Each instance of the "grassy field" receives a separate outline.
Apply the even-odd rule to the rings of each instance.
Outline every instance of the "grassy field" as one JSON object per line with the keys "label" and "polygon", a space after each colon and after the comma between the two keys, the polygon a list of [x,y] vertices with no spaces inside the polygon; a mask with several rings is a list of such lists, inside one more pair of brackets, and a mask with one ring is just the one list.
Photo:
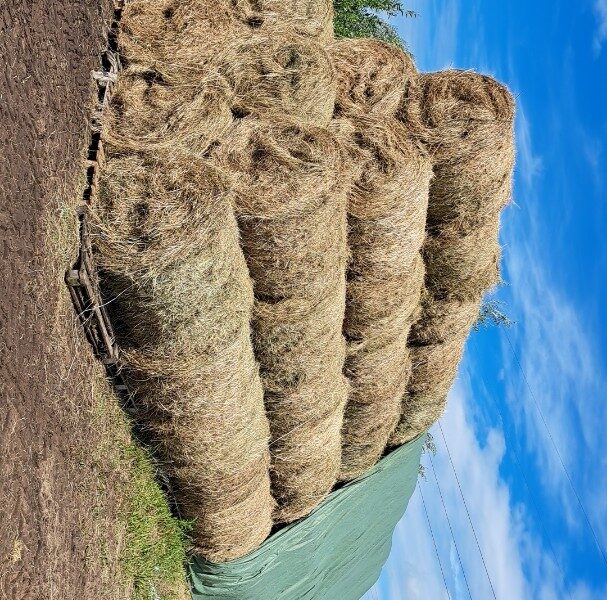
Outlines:
{"label": "grassy field", "polygon": [[[172,515],[164,495],[157,482],[154,464],[149,455],[130,435],[130,428],[103,376],[100,372],[94,383],[94,392],[97,402],[92,418],[97,427],[103,427],[105,444],[96,449],[99,464],[107,463],[110,456],[116,471],[123,474],[124,486],[117,511],[119,526],[123,533],[124,541],[119,557],[120,575],[132,590],[132,600],[147,600],[155,594],[163,600],[181,600],[188,597],[184,568],[188,543],[187,532],[190,524],[178,520]],[[105,488],[104,474],[100,471],[99,484],[99,493],[102,498]]]}

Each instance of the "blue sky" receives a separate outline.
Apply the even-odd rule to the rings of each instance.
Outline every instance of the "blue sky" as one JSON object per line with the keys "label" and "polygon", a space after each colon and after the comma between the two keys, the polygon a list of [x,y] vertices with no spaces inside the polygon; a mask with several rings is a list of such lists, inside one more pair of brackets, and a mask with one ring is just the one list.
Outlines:
{"label": "blue sky", "polygon": [[[396,599],[493,598],[492,586],[498,599],[543,599],[604,600],[607,596],[607,570],[569,481],[568,473],[603,549],[607,551],[607,370],[607,316],[603,308],[607,290],[607,246],[604,241],[607,220],[607,1],[521,0],[410,0],[406,6],[419,12],[418,18],[394,20],[424,72],[452,66],[486,72],[507,83],[517,98],[517,158],[514,199],[502,218],[503,277],[507,284],[495,294],[515,324],[509,328],[492,328],[473,333],[441,424],[475,531],[470,525],[440,428],[432,431],[438,450],[433,462],[453,533],[452,537],[428,455],[423,456],[427,478],[421,481],[394,536],[392,554],[377,585],[365,598]],[[441,561],[436,554],[422,502],[422,492]]]}

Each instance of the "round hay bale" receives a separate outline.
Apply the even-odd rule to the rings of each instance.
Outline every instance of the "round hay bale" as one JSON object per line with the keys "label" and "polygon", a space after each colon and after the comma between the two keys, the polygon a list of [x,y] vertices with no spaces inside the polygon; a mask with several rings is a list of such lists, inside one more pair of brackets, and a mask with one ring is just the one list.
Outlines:
{"label": "round hay bale", "polygon": [[105,301],[115,320],[117,338],[124,350],[121,362],[138,410],[137,423],[145,430],[164,465],[175,490],[178,507],[185,518],[193,520],[193,542],[198,553],[215,563],[240,557],[258,546],[271,531],[274,503],[270,492],[268,439],[269,427],[263,404],[263,392],[250,338],[253,289],[238,240],[230,179],[215,167],[175,151],[117,156],[110,155],[100,178],[99,193],[91,214],[93,240]]}
{"label": "round hay bale", "polygon": [[232,112],[233,95],[227,82],[218,74],[209,73],[193,83],[185,84],[181,80],[173,81],[171,77],[151,68],[144,69],[131,66],[123,71],[111,99],[110,108],[105,119],[104,140],[123,152],[156,149],[179,150],[201,156],[223,135],[232,124],[234,119]]}
{"label": "round hay bale", "polygon": [[345,370],[351,385],[342,432],[342,453],[341,480],[351,480],[363,474],[380,458],[400,415],[400,407],[410,370],[407,340],[410,328],[416,319],[424,277],[424,270],[420,252],[423,243],[431,166],[428,156],[415,144],[411,131],[394,119],[361,118],[355,121],[357,128],[354,138],[359,151],[363,169],[349,196],[348,209],[350,260],[348,270],[347,297],[343,332],[349,342]]}
{"label": "round hay bale", "polygon": [[240,221],[260,216],[265,219],[288,219],[313,213],[326,203],[337,189],[346,188],[349,171],[349,165],[344,159],[345,154],[339,139],[333,132],[321,127],[307,126],[291,120],[276,120],[269,122],[249,116],[237,122],[212,155],[215,162],[224,167],[224,171],[234,173],[237,199],[236,208]]}
{"label": "round hay bale", "polygon": [[421,113],[423,125],[423,137],[433,155],[435,164],[428,215],[428,230],[443,230],[448,226],[463,232],[479,226],[495,216],[509,201],[511,194],[511,176],[514,160],[513,122],[514,116],[514,99],[506,87],[489,77],[466,71],[449,70],[420,76],[421,100]]}
{"label": "round hay bale", "polygon": [[[459,327],[457,332],[452,332],[446,336],[445,341],[410,347],[412,366],[411,376],[407,386],[407,391],[403,398],[401,418],[389,441],[389,446],[396,446],[409,442],[430,427],[442,414],[446,405],[447,395],[454,381],[469,331],[469,327]],[[474,304],[474,311],[471,305],[467,312],[478,314],[479,304]]]}
{"label": "round hay bale", "polygon": [[343,318],[345,290],[342,285],[320,302],[312,303],[308,300],[287,300],[277,303],[256,302],[253,323],[253,340],[264,386],[266,411],[270,422],[273,493],[279,504],[276,520],[290,522],[306,515],[321,502],[334,485],[340,465],[340,431],[343,419],[343,410],[348,391],[347,381],[341,374],[345,358],[345,342],[337,325]]}
{"label": "round hay bale", "polygon": [[312,37],[321,40],[329,40],[333,38],[333,0],[231,0],[234,12],[239,19],[254,29],[266,29],[270,30],[291,28],[296,34]]}
{"label": "round hay bale", "polygon": [[499,215],[495,215],[481,227],[469,230],[465,235],[449,231],[436,236],[429,236],[424,245],[423,253],[426,264],[426,279],[428,289],[435,298],[446,299],[454,298],[473,301],[477,300],[488,290],[500,282],[499,268],[500,248],[498,237],[499,233]]}
{"label": "round hay bale", "polygon": [[[345,374],[352,383],[348,400],[342,433],[342,461],[339,480],[348,481],[364,474],[381,456],[391,433],[398,423],[400,414],[400,400],[405,392],[411,369],[408,349],[405,335],[391,337],[387,342],[364,348],[350,344],[346,361]],[[405,318],[400,323],[395,320],[393,326],[409,326]]]}
{"label": "round hay bale", "polygon": [[269,489],[268,423],[263,408],[263,393],[251,349],[250,328],[246,325],[221,346],[208,350],[214,354],[203,361],[199,355],[192,356],[190,348],[184,345],[179,352],[174,348],[167,352],[133,351],[125,353],[126,377],[131,389],[135,390],[135,401],[139,409],[138,420],[144,427],[170,478],[180,512],[185,517],[194,521],[192,535],[196,551],[208,560],[222,562],[240,557],[259,546],[270,532],[273,503]]}
{"label": "round hay bale", "polygon": [[262,31],[227,45],[213,60],[211,66],[224,76],[230,84],[235,97],[235,112],[243,116],[250,114],[266,117],[271,113],[280,118],[288,117],[304,123],[317,124],[327,124],[331,119],[335,97],[335,80],[333,67],[326,51],[319,43],[288,31]]}
{"label": "round hay bale", "polygon": [[278,504],[275,519],[280,522],[289,522],[306,515],[330,492],[337,478],[340,462],[340,430],[347,393],[347,382],[342,373],[345,351],[342,327],[345,300],[346,240],[346,199],[349,183],[348,173],[339,139],[326,129],[306,126],[289,121],[264,122],[246,117],[213,153],[216,161],[234,171],[236,178],[236,208],[239,220],[242,246],[253,281],[256,299],[252,327],[254,345],[265,389],[265,401],[271,428],[272,490]]}
{"label": "round hay bale", "polygon": [[413,364],[412,376],[402,403],[401,420],[390,441],[392,446],[409,441],[429,427],[441,414],[470,330],[477,318],[483,293],[499,281],[499,213],[509,199],[514,155],[513,133],[514,101],[507,89],[493,79],[473,73],[452,70],[420,76],[422,129],[421,134],[433,157],[434,173],[430,188],[427,227],[428,235],[423,251],[426,267],[425,291],[420,318],[412,329],[409,341]]}
{"label": "round hay bale", "polygon": [[233,14],[229,0],[143,0],[131,0],[126,3],[120,25],[119,48],[121,58],[128,64],[135,63],[145,67],[156,68],[187,80],[198,78],[205,71],[204,66],[205,61],[221,49],[228,42],[248,34],[248,29]]}
{"label": "round hay bale", "polygon": [[350,116],[354,118],[372,114],[385,118],[395,117],[397,113],[408,114],[414,121],[414,109],[419,103],[412,103],[405,112],[403,103],[406,98],[417,98],[417,70],[409,54],[393,45],[374,39],[356,38],[358,39],[339,39],[328,47],[335,68],[337,80],[337,94],[334,111],[336,116]]}

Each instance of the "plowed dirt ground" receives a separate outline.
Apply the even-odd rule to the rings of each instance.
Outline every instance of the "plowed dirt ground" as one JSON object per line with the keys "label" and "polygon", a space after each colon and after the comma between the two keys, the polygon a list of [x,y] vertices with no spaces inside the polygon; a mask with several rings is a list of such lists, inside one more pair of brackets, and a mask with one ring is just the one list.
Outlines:
{"label": "plowed dirt ground", "polygon": [[1,600],[129,598],[130,593],[115,575],[122,541],[115,513],[123,475],[115,465],[116,454],[105,445],[114,425],[99,406],[98,384],[100,375],[76,321],[63,280],[63,272],[75,255],[76,221],[72,212],[79,199],[84,152],[89,139],[87,124],[93,93],[90,70],[97,69],[110,14],[108,0],[10,0],[0,3],[0,247],[0,596]]}

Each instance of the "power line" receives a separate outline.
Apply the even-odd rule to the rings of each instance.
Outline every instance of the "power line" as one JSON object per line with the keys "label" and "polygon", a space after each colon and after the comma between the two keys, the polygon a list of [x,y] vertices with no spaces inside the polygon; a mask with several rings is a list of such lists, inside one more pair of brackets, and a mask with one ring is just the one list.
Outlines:
{"label": "power line", "polygon": [[450,600],[450,595],[445,575],[439,553],[436,541],[431,524],[423,493],[421,483],[421,481],[418,487],[421,496],[422,502],[428,525],[431,536],[438,561],[441,573],[447,594],[447,595]]}
{"label": "power line", "polygon": [[446,506],[442,492],[437,475],[431,453],[428,454],[434,475],[444,511],[454,545],[460,566],[462,570],[463,575],[467,590],[470,597],[472,600],[472,595],[470,589],[461,557],[455,538],[450,520],[447,511]]}
{"label": "power line", "polygon": [[[531,488],[530,484],[515,446],[507,444],[507,448],[511,451],[517,468],[520,475],[527,490],[528,496],[532,503],[533,509],[536,514],[540,513],[538,505],[534,494]],[[560,572],[564,574],[564,570],[556,552],[550,535],[546,527],[543,519],[538,519],[545,539],[547,540],[550,551]],[[501,407],[493,395],[488,393],[489,397],[497,410],[497,414],[502,425],[502,429],[505,433],[506,428],[506,424],[503,416]],[[481,379],[485,385],[485,379],[481,371],[479,371]],[[473,343],[478,355],[478,347],[474,341]],[[567,591],[567,596],[571,598],[569,591]]]}
{"label": "power line", "polygon": [[579,505],[587,524],[591,531],[596,545],[601,555],[606,566],[607,566],[607,558],[585,508],[583,504],[559,450],[555,442],[542,410],[529,383],[524,370],[520,362],[507,331],[503,331],[512,350],[514,358],[518,365],[527,388],[539,414],[550,439],[552,445]]}
{"label": "power line", "polygon": [[447,450],[449,459],[457,484],[466,512],[481,558],[483,565],[494,599],[497,600],[495,590],[490,576],[487,567],[485,560],[471,517],[460,483],[454,464],[450,450],[445,437],[441,422],[439,419],[438,423],[443,441]]}

